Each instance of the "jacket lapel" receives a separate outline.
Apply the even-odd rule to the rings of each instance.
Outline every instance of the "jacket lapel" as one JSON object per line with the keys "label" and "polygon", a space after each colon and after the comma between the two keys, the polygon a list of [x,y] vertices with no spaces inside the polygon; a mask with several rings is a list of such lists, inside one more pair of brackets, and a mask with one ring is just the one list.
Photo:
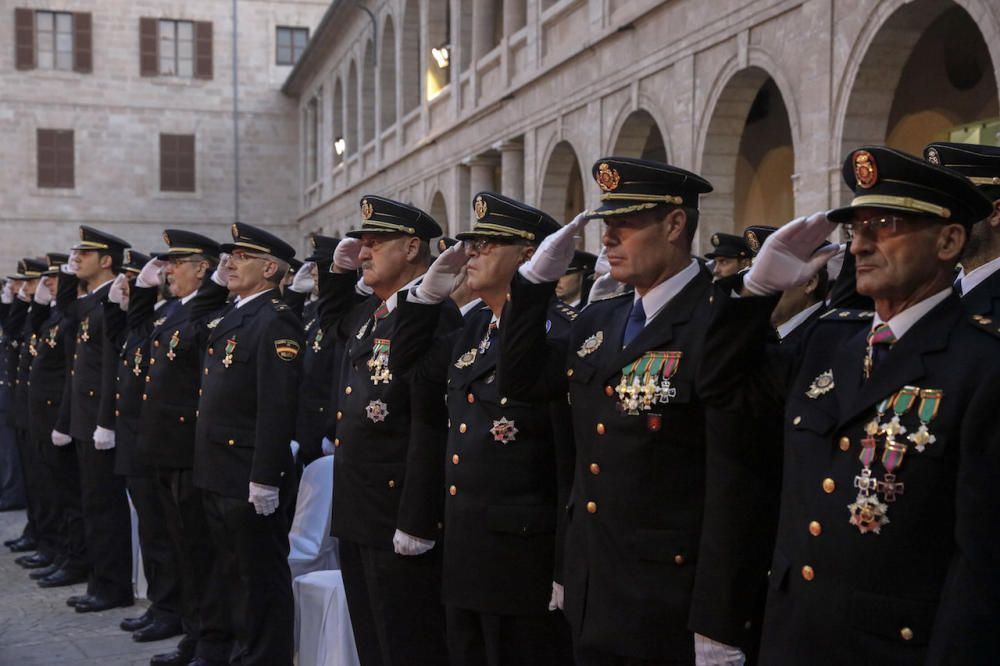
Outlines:
{"label": "jacket lapel", "polygon": [[242,307],[238,308],[234,306],[222,319],[212,331],[209,337],[209,347],[211,345],[231,331],[241,326],[245,317],[249,316],[258,311],[262,305],[266,303],[272,296],[270,293],[259,296]]}
{"label": "jacket lapel", "polygon": [[475,313],[470,321],[464,328],[464,333],[455,347],[455,352],[460,356],[472,350],[476,350],[476,357],[470,365],[460,368],[455,365],[459,360],[454,360],[450,369],[453,374],[452,385],[464,389],[475,380],[496,369],[499,345],[499,330],[494,331],[489,348],[482,355],[478,351],[478,346],[485,335],[492,317],[492,312],[487,309]]}

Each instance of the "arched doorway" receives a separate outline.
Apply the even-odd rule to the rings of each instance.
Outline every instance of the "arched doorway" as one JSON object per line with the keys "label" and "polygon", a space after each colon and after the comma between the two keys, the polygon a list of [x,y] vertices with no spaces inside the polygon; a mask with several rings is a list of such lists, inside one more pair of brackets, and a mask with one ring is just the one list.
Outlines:
{"label": "arched doorway", "polygon": [[404,10],[401,55],[403,115],[420,105],[421,79],[421,64],[420,23],[419,4],[418,0],[408,0]]}
{"label": "arched doorway", "polygon": [[451,228],[450,222],[448,218],[446,201],[442,193],[438,190],[432,198],[429,213],[433,219],[437,222],[444,231],[444,235],[453,236],[456,230]]}
{"label": "arched doorway", "polygon": [[356,62],[352,60],[349,67],[348,81],[346,94],[347,102],[345,129],[346,155],[353,155],[358,151],[359,143],[358,121],[360,113],[358,102],[358,91],[359,85]]}
{"label": "arched doorway", "polygon": [[375,81],[376,77],[375,66],[375,51],[373,42],[369,39],[366,44],[363,67],[361,103],[361,114],[362,146],[375,138]]}
{"label": "arched doorway", "polygon": [[655,120],[650,113],[644,110],[638,110],[629,114],[622,126],[615,141],[612,154],[616,156],[630,157],[665,162],[669,161],[663,136]]}
{"label": "arched doorway", "polygon": [[395,124],[397,111],[396,106],[396,82],[395,78],[396,66],[396,47],[393,23],[391,16],[387,16],[383,27],[379,60],[380,120],[380,126],[383,131]]}
{"label": "arched doorway", "polygon": [[561,141],[555,147],[550,156],[543,175],[539,207],[562,224],[569,223],[585,206],[585,201],[580,163],[575,151],[568,141]]}

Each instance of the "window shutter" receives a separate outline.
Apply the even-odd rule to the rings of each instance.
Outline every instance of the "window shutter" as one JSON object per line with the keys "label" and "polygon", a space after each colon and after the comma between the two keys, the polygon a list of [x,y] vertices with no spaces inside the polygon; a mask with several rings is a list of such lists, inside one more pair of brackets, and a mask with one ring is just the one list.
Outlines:
{"label": "window shutter", "polygon": [[17,70],[28,70],[36,68],[34,47],[35,43],[34,28],[34,10],[25,8],[15,8],[15,57]]}
{"label": "window shutter", "polygon": [[159,74],[158,51],[158,23],[157,19],[151,18],[140,18],[140,76],[156,76]]}
{"label": "window shutter", "polygon": [[195,135],[160,134],[160,191],[195,192]]}
{"label": "window shutter", "polygon": [[74,32],[74,71],[82,73],[90,73],[92,69],[92,17],[90,13],[78,12],[74,14],[73,26]]}
{"label": "window shutter", "polygon": [[74,134],[73,130],[57,130],[56,135],[56,187],[75,188],[74,147]]}
{"label": "window shutter", "polygon": [[37,129],[36,133],[37,149],[37,184],[39,188],[75,188],[74,149],[74,131],[70,130]]}
{"label": "window shutter", "polygon": [[211,22],[195,22],[195,78],[213,79],[213,31]]}

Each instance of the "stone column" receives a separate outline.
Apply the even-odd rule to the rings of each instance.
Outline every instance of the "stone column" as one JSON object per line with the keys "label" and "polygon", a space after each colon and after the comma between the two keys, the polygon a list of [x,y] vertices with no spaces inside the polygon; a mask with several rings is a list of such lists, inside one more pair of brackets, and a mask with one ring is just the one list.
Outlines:
{"label": "stone column", "polygon": [[518,140],[509,140],[496,143],[493,147],[501,153],[501,194],[522,201],[524,200],[524,144]]}
{"label": "stone column", "polygon": [[503,4],[504,8],[503,25],[504,29],[504,33],[508,38],[520,29],[526,25],[526,0],[506,0]]}
{"label": "stone column", "polygon": [[493,48],[496,12],[495,0],[474,0],[473,8],[472,45],[472,65]]}
{"label": "stone column", "polygon": [[469,191],[470,201],[478,192],[486,190],[495,191],[496,187],[494,180],[496,165],[496,160],[492,158],[483,156],[476,156],[468,159],[464,162],[469,168]]}

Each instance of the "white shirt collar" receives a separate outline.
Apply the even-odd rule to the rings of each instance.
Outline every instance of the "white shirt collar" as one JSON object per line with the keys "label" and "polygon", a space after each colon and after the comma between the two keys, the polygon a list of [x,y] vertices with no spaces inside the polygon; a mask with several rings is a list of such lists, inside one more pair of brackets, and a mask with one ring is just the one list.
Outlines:
{"label": "white shirt collar", "polygon": [[977,268],[967,273],[963,270],[959,278],[961,285],[963,296],[969,292],[1000,269],[1000,258],[996,258]]}
{"label": "white shirt collar", "polygon": [[[644,312],[646,313],[646,326],[650,323],[655,317],[688,283],[698,275],[700,268],[698,261],[692,258],[688,266],[670,278],[652,288],[641,298]],[[640,298],[636,291],[634,301]]]}
{"label": "white shirt collar", "polygon": [[777,333],[780,339],[784,339],[789,334],[798,327],[825,303],[821,301],[813,304],[798,313],[777,327]]}
{"label": "white shirt collar", "polygon": [[199,290],[195,290],[190,294],[180,299],[180,304],[185,305],[192,299],[196,296]]}
{"label": "white shirt collar", "polygon": [[237,297],[235,304],[235,308],[238,309],[242,307],[247,303],[255,299],[264,294],[270,293],[275,289],[271,288],[251,295],[245,298]]}
{"label": "white shirt collar", "polygon": [[471,301],[467,303],[460,308],[461,315],[464,317],[466,315],[475,308],[483,306],[483,302],[480,298],[476,298]]}
{"label": "white shirt collar", "polygon": [[104,287],[105,286],[113,282],[115,278],[106,281],[95,288],[88,293],[94,293],[98,291]]}
{"label": "white shirt collar", "polygon": [[898,313],[887,322],[883,322],[876,312],[873,320],[871,329],[874,331],[877,326],[882,323],[888,324],[897,341],[901,339],[909,329],[936,306],[942,302],[953,293],[952,286],[946,288]]}
{"label": "white shirt collar", "polygon": [[571,302],[568,302],[567,305],[574,308],[579,308],[582,298],[578,298]]}
{"label": "white shirt collar", "polygon": [[398,291],[392,294],[386,302],[387,313],[391,313],[397,306],[399,291],[411,289],[414,286],[419,283],[423,276],[423,274],[415,278]]}

